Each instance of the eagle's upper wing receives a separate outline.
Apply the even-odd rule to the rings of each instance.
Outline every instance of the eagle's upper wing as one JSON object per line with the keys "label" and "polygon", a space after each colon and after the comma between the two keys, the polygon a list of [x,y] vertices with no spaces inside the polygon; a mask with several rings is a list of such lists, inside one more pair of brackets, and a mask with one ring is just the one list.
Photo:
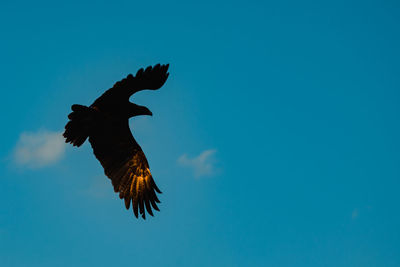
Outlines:
{"label": "eagle's upper wing", "polygon": [[112,181],[114,187],[114,191],[119,193],[120,198],[125,200],[126,209],[129,209],[131,201],[135,216],[138,217],[138,210],[145,220],[145,206],[148,213],[153,216],[152,207],[159,212],[159,210],[156,203],[160,203],[155,192],[161,193],[154,181],[149,169],[149,165],[143,151],[134,139],[130,131],[128,124],[121,125],[118,123],[113,125],[108,125],[110,130],[100,131],[88,137],[91,144],[95,155],[102,165],[106,174]]}
{"label": "eagle's upper wing", "polygon": [[122,99],[128,99],[133,94],[139,91],[147,89],[152,90],[156,90],[162,87],[166,81],[169,75],[168,70],[170,64],[162,65],[158,64],[153,67],[149,65],[145,70],[142,68],[138,70],[134,77],[131,73],[125,78],[120,81],[116,82],[113,87],[109,89],[92,104],[95,106],[100,107],[104,104],[108,104],[110,102],[118,101]]}

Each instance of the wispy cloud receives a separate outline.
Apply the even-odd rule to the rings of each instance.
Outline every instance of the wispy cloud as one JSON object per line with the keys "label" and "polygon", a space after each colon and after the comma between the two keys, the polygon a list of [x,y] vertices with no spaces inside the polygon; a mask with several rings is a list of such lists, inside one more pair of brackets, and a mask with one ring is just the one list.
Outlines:
{"label": "wispy cloud", "polygon": [[216,161],[215,156],[216,150],[214,149],[209,149],[202,152],[197,156],[191,158],[185,154],[184,154],[178,158],[178,162],[180,165],[192,168],[196,177],[204,176],[208,176],[212,175],[216,173],[216,166],[215,168]]}
{"label": "wispy cloud", "polygon": [[36,132],[22,132],[14,150],[14,160],[18,165],[22,166],[26,166],[32,168],[38,168],[46,166],[56,162],[64,155],[65,149],[65,144],[64,139],[61,132],[41,131]]}
{"label": "wispy cloud", "polygon": [[351,216],[353,220],[357,219],[359,215],[359,213],[358,209],[354,209],[352,212],[352,215]]}
{"label": "wispy cloud", "polygon": [[113,188],[113,187],[109,179],[108,179],[104,176],[98,176],[93,179],[87,188],[82,191],[82,194],[97,199],[104,199],[114,195],[115,194]]}

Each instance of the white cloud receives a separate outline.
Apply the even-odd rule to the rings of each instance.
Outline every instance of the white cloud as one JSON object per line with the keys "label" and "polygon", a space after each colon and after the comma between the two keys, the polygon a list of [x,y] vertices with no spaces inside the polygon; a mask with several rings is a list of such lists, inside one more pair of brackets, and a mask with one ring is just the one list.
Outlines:
{"label": "white cloud", "polygon": [[39,168],[54,163],[60,159],[63,155],[65,151],[65,142],[61,132],[40,131],[36,132],[24,132],[21,134],[14,150],[14,159],[17,164],[23,166],[27,166],[33,168]]}
{"label": "white cloud", "polygon": [[215,162],[216,164],[215,156],[216,150],[214,149],[210,149],[202,152],[197,156],[192,158],[189,157],[185,154],[181,156],[178,158],[178,162],[180,165],[192,168],[196,177],[204,176],[208,176],[212,175],[216,173]]}

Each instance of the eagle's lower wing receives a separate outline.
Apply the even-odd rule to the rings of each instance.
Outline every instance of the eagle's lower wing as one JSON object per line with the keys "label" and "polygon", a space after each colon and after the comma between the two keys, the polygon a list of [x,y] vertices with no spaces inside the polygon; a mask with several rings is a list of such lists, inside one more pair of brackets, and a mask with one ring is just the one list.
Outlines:
{"label": "eagle's lower wing", "polygon": [[[140,147],[133,138],[128,127],[129,135],[124,136],[122,135],[116,135],[113,137],[103,131],[104,135],[100,136],[90,136],[89,141],[91,144],[95,155],[102,165],[106,174],[112,181],[115,192],[119,192],[119,197],[124,199],[126,208],[129,209],[131,203],[136,218],[139,212],[145,220],[145,207],[149,214],[153,216],[152,208],[159,211],[156,203],[160,203],[155,192],[161,193],[154,181],[149,169],[149,165],[145,156]],[[114,134],[119,132],[118,127],[108,132]]]}
{"label": "eagle's lower wing", "polygon": [[159,211],[156,203],[161,203],[157,197],[156,192],[161,193],[154,181],[151,174],[147,160],[142,150],[139,150],[119,168],[108,172],[107,175],[112,181],[115,192],[120,192],[119,197],[124,199],[126,207],[128,210],[132,201],[132,206],[135,216],[138,217],[138,208],[141,215],[145,220],[145,214],[144,205],[148,213],[153,216],[152,207],[156,210]]}
{"label": "eagle's lower wing", "polygon": [[131,73],[125,78],[120,81],[116,82],[113,87],[109,89],[92,104],[95,106],[100,107],[107,103],[124,99],[128,99],[133,94],[139,91],[147,89],[150,90],[156,90],[162,87],[166,81],[169,75],[168,70],[170,64],[162,65],[158,64],[153,67],[149,65],[146,69],[140,68],[134,77]]}

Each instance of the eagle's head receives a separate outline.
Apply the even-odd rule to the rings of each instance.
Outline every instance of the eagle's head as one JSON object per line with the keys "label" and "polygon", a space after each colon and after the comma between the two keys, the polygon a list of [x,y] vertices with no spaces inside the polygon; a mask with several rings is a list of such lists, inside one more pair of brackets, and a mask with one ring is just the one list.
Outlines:
{"label": "eagle's head", "polygon": [[147,107],[138,105],[133,103],[129,102],[128,114],[128,118],[134,117],[135,116],[144,115],[148,115],[152,116],[153,115],[152,113]]}

